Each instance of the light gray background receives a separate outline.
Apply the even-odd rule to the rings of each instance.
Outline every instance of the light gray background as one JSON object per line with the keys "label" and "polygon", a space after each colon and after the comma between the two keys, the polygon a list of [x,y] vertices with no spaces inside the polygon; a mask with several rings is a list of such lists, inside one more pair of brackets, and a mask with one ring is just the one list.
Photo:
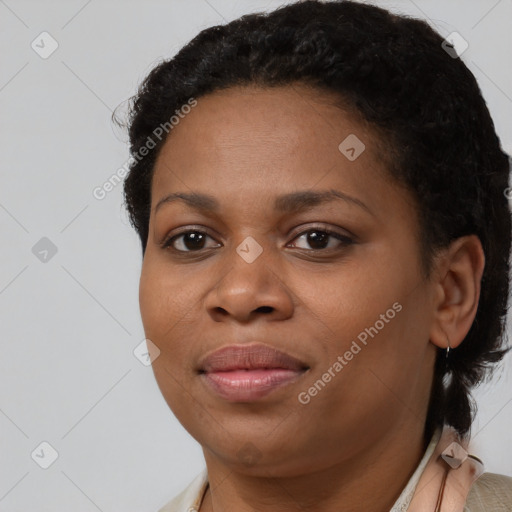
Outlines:
{"label": "light gray background", "polygon": [[[155,511],[185,486],[204,465],[200,447],[177,422],[162,399],[151,370],[134,357],[133,350],[144,338],[138,307],[138,279],[141,262],[139,242],[124,213],[120,184],[101,201],[93,198],[92,190],[106,181],[128,159],[126,136],[110,125],[111,111],[134,93],[139,82],[161,58],[171,56],[201,29],[251,12],[278,7],[282,1],[173,0],[161,1],[44,1],[0,0],[0,40],[3,61],[0,69],[1,147],[0,216],[1,230],[0,304],[2,329],[0,371],[0,511]],[[455,1],[402,0],[377,4],[426,19],[445,36],[457,30],[470,44],[463,58],[478,79],[505,149],[512,152],[511,0]],[[487,470],[512,475],[512,380],[510,355],[492,383],[477,391],[479,414],[474,425],[473,451],[484,459]],[[30,46],[43,30],[49,32],[60,46],[48,59],[42,59]],[[58,459],[47,469],[40,468],[30,455],[45,440],[58,451]],[[31,250],[45,236],[57,247],[57,253],[42,263]],[[42,449],[39,460],[50,455]]]}

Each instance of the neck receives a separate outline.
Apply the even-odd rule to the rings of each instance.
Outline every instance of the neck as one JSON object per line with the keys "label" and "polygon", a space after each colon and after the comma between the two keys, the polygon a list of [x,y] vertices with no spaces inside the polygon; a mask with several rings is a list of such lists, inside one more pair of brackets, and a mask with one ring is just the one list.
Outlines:
{"label": "neck", "polygon": [[426,446],[422,429],[418,429],[417,424],[381,438],[364,452],[333,466],[315,472],[292,477],[278,477],[265,475],[264,469],[256,476],[244,473],[222,463],[208,451],[204,451],[208,474],[209,486],[199,512],[251,512],[270,509],[277,512],[300,512],[311,509],[320,512],[331,512],[338,511],[342,508],[344,512],[365,512],[369,510],[376,512],[389,512],[418,465],[424,453]]}

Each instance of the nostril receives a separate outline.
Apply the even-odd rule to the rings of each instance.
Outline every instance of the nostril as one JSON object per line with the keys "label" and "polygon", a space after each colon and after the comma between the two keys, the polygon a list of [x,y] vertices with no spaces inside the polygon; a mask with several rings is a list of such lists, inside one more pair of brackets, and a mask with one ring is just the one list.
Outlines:
{"label": "nostril", "polygon": [[262,306],[258,308],[257,307],[257,311],[263,312],[266,313],[270,313],[272,312],[274,308],[269,306]]}

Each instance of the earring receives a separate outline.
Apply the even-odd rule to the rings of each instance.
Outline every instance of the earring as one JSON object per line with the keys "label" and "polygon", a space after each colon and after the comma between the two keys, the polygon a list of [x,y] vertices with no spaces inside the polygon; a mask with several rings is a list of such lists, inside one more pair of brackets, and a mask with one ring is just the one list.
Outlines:
{"label": "earring", "polygon": [[446,357],[446,359],[448,359],[451,348],[450,345],[450,341],[448,337],[449,336],[446,336],[447,340]]}

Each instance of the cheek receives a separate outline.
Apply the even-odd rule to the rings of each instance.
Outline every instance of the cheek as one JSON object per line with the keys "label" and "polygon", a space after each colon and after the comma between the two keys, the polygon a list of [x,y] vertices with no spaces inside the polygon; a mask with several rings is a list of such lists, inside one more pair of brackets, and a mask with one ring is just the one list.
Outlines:
{"label": "cheek", "polygon": [[187,302],[182,290],[186,288],[179,280],[176,272],[169,271],[150,254],[146,253],[142,268],[139,284],[139,302],[142,321],[146,338],[150,339],[158,348],[159,352],[151,365],[158,385],[171,410],[179,409],[187,406],[182,403],[183,387],[189,376],[189,367],[182,362],[189,360],[189,344],[181,342],[190,326],[186,325],[187,319],[193,312]]}
{"label": "cheek", "polygon": [[153,335],[156,335],[160,329],[163,318],[163,312],[166,309],[164,304],[167,300],[161,282],[158,278],[158,273],[145,258],[142,268],[139,284],[139,303],[142,320],[146,336],[151,339]]}
{"label": "cheek", "polygon": [[346,341],[358,335],[360,331],[372,325],[379,319],[379,315],[385,313],[400,296],[400,283],[387,281],[386,276],[378,275],[374,268],[358,263],[321,276],[315,276],[315,284],[314,288],[304,280],[303,284],[297,283],[297,287],[301,290],[300,299],[312,320],[318,322],[327,339],[334,343],[337,339],[341,342]]}
{"label": "cheek", "polygon": [[315,286],[315,292],[304,297],[304,302],[313,313],[312,318],[321,319],[324,326],[322,333],[328,332],[322,339],[326,351],[331,362],[351,349],[358,355],[347,354],[352,368],[386,369],[386,377],[402,380],[404,372],[397,373],[402,360],[415,361],[422,360],[419,355],[425,344],[425,311],[424,290],[417,282],[420,278],[414,266],[408,267],[404,261],[398,261],[387,247],[376,254],[378,247],[361,258],[331,274],[328,279],[322,279],[321,286]]}
{"label": "cheek", "polygon": [[172,368],[173,372],[184,373],[191,356],[190,351],[194,350],[194,344],[190,343],[190,338],[197,329],[198,315],[198,309],[201,303],[201,288],[198,283],[178,270],[171,268],[168,262],[162,261],[150,253],[146,253],[142,268],[139,284],[139,302],[142,321],[146,338],[150,339],[160,350],[160,354],[153,364],[155,373],[166,368]]}
{"label": "cheek", "polygon": [[139,284],[139,302],[141,317],[147,337],[162,338],[186,313],[190,308],[189,299],[185,295],[190,295],[190,285],[187,289],[180,280],[178,273],[167,267],[150,254],[146,253],[142,268]]}

